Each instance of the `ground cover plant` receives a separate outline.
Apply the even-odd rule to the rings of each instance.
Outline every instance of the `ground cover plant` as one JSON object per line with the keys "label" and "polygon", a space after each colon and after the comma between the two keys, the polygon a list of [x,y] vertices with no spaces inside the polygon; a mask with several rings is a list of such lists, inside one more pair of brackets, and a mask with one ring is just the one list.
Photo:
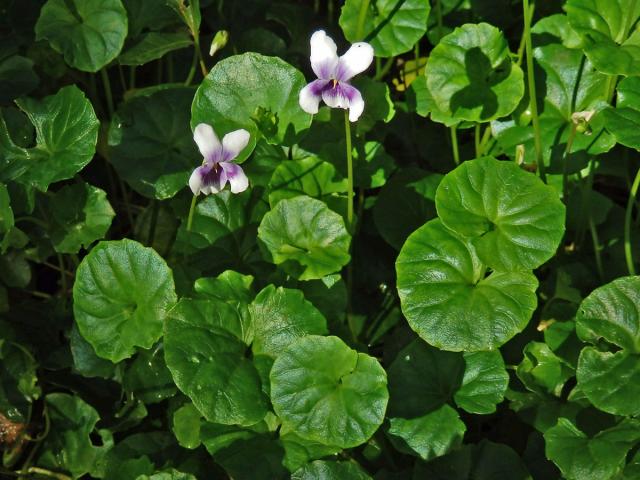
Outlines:
{"label": "ground cover plant", "polygon": [[244,479],[507,479],[632,480],[640,477],[640,239],[640,0],[344,0],[5,0],[0,8],[0,478],[141,480]]}

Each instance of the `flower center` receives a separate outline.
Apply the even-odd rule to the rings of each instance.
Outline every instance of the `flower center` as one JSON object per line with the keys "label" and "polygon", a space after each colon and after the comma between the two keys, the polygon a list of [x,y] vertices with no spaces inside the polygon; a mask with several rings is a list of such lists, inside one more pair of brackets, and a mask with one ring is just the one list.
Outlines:
{"label": "flower center", "polygon": [[337,88],[337,87],[339,83],[340,82],[336,79],[332,79],[333,84],[332,87],[333,89]]}

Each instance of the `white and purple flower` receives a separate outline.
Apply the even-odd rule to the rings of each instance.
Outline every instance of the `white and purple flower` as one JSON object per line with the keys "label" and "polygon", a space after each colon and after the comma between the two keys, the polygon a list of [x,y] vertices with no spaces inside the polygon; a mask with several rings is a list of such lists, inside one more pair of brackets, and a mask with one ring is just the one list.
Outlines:
{"label": "white and purple flower", "polygon": [[354,123],[360,116],[364,109],[364,101],[360,92],[348,82],[356,75],[367,69],[373,60],[374,50],[368,43],[362,42],[354,43],[345,54],[338,58],[336,43],[321,29],[313,34],[310,41],[311,49],[310,59],[312,68],[318,79],[313,81],[301,90],[299,96],[299,102],[302,109],[308,113],[317,114],[320,100],[323,100],[330,108],[338,108],[349,109],[349,120]]}
{"label": "white and purple flower", "polygon": [[250,138],[250,133],[243,128],[226,134],[221,143],[210,125],[202,123],[197,125],[194,131],[194,140],[204,158],[202,165],[194,170],[189,180],[189,185],[193,193],[197,196],[201,191],[204,195],[211,193],[215,194],[221,191],[229,181],[231,193],[240,193],[248,188],[248,179],[240,166],[232,162],[247,145]]}

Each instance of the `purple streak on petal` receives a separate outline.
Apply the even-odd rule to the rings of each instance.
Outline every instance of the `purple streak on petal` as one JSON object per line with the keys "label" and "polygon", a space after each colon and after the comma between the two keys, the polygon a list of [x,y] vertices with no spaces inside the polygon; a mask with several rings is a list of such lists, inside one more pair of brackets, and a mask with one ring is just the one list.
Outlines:
{"label": "purple streak on petal", "polygon": [[312,81],[309,85],[312,94],[320,98],[323,92],[332,82],[332,80],[319,79],[319,80]]}
{"label": "purple streak on petal", "polygon": [[231,192],[234,193],[240,193],[247,189],[248,185],[248,179],[243,170],[240,166],[234,163],[230,162],[222,162],[219,164],[224,171],[230,184]]}
{"label": "purple streak on petal", "polygon": [[335,71],[335,79],[339,81],[340,82],[345,82],[349,80],[352,76],[349,69],[344,63],[339,61],[336,66]]}
{"label": "purple streak on petal", "polygon": [[357,89],[346,83],[337,83],[329,88],[325,88],[322,95],[323,100],[329,107],[346,109],[350,107],[351,103],[357,96]]}
{"label": "purple streak on petal", "polygon": [[334,74],[336,69],[336,61],[326,60],[313,66],[314,71],[320,80],[329,80],[334,78]]}
{"label": "purple streak on petal", "polygon": [[198,168],[202,176],[202,189],[203,193],[216,193],[223,189],[227,182],[227,175],[224,169],[220,167],[220,163],[216,163],[208,164]]}

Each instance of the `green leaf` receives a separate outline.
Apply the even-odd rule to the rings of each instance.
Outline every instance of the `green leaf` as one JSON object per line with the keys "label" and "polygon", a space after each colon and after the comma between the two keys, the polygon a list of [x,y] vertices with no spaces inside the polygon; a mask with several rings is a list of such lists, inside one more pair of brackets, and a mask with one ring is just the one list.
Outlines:
{"label": "green leaf", "polygon": [[310,335],[299,339],[277,357],[270,374],[271,382],[271,399],[275,411],[282,421],[301,437],[317,441],[323,444],[345,448],[357,446],[368,440],[382,423],[388,400],[386,372],[374,358],[351,349],[337,337],[323,337]]}
{"label": "green leaf", "polygon": [[187,403],[174,412],[172,420],[172,429],[180,446],[189,449],[194,449],[201,445],[201,421],[202,415],[192,403]]}
{"label": "green leaf", "polygon": [[301,132],[310,126],[312,117],[300,108],[298,100],[299,91],[307,84],[301,72],[277,57],[268,57],[252,52],[227,58],[217,63],[211,70],[198,89],[193,102],[191,124],[193,128],[200,123],[206,123],[212,125],[220,137],[229,132],[241,128],[248,130],[251,135],[249,147],[243,150],[237,160],[241,162],[248,157],[255,147],[257,140],[262,136],[270,143],[279,143],[291,144],[297,141]]}
{"label": "green leaf", "polygon": [[34,88],[38,86],[39,79],[33,69],[34,63],[31,59],[18,55],[13,55],[0,60],[0,104],[6,104],[17,98],[30,93]]}
{"label": "green leaf", "polygon": [[484,352],[464,352],[465,369],[462,384],[454,396],[455,403],[461,408],[470,413],[481,414],[488,414],[496,411],[496,405],[503,400],[509,381],[509,376],[507,372],[500,352],[496,350]]}
{"label": "green leaf", "polygon": [[272,210],[265,215],[258,229],[258,237],[264,244],[270,255],[269,260],[278,265],[283,264],[284,269],[291,269],[292,273],[301,280],[319,279],[339,270],[350,261],[349,248],[351,238],[345,227],[342,217],[328,208],[323,202],[306,196],[299,196],[289,199],[281,200]]}
{"label": "green leaf", "polygon": [[486,23],[463,25],[441,39],[430,55],[426,69],[428,89],[431,93],[439,110],[449,113],[456,119],[478,122],[485,122],[508,115],[515,110],[524,94],[523,72],[518,65],[512,63],[507,42],[500,30]]}
{"label": "green leaf", "polygon": [[[416,42],[423,37],[427,29],[427,22],[430,11],[430,5],[428,0],[408,0],[401,2],[394,0],[379,0],[370,4],[367,0],[347,0],[342,8],[339,23],[348,42],[367,41],[374,47],[375,55],[379,57],[393,57],[411,50]],[[368,10],[362,12],[363,7]]]}
{"label": "green leaf", "polygon": [[640,150],[640,110],[632,108],[619,108],[609,108],[603,111],[602,114],[606,123],[606,127],[614,136],[617,142],[625,146]]}
{"label": "green leaf", "polygon": [[364,145],[364,151],[357,149],[354,156],[354,185],[365,189],[382,187],[396,167],[393,158],[386,152],[382,143],[376,142],[366,142]]}
{"label": "green leaf", "polygon": [[306,464],[317,459],[338,453],[341,449],[337,447],[328,446],[313,440],[308,440],[298,435],[285,426],[280,431],[280,440],[285,451],[285,457],[282,464],[291,472],[295,472]]}
{"label": "green leaf", "polygon": [[481,262],[472,243],[458,236],[436,219],[429,222],[412,234],[405,243],[396,261],[397,286],[403,312],[413,330],[428,343],[444,350],[463,351],[491,350],[503,344],[526,326],[537,304],[536,289],[538,285],[537,278],[530,273],[522,271],[504,272],[495,271],[486,276],[486,268]]}
{"label": "green leaf", "polygon": [[176,384],[180,390],[190,397],[193,403],[208,421],[228,425],[252,425],[264,418],[267,412],[267,398],[262,392],[260,379],[257,371],[250,359],[245,356],[247,346],[243,341],[243,327],[235,309],[228,304],[215,300],[196,300],[182,299],[171,312],[165,324],[165,356],[167,364]]}
{"label": "green leaf", "polygon": [[69,336],[70,347],[73,358],[73,369],[83,376],[88,377],[112,378],[115,372],[115,365],[110,361],[104,359],[96,355],[95,351],[91,345],[80,335],[76,322],[72,326]]}
{"label": "green leaf", "polygon": [[31,354],[25,347],[6,338],[7,324],[0,323],[3,330],[0,340],[0,414],[14,422],[25,423],[29,422],[33,402],[40,397],[41,390],[38,384],[37,372],[38,364]]}
{"label": "green leaf", "polygon": [[46,207],[48,211],[48,221],[51,226],[50,235],[55,250],[60,253],[77,253],[82,247],[87,248],[95,241],[103,238],[111,225],[115,213],[107,199],[106,192],[86,183],[77,183],[63,187],[52,195]]}
{"label": "green leaf", "polygon": [[633,0],[568,0],[564,7],[572,27],[582,39],[582,47],[586,55],[598,71],[612,75],[640,75],[640,67],[637,66],[640,61],[640,37],[637,32],[633,33],[632,27],[640,16],[640,6]]}
{"label": "green leaf", "polygon": [[254,333],[252,351],[254,355],[266,355],[275,358],[285,349],[299,338],[308,335],[323,335],[328,333],[325,318],[304,296],[300,290],[290,289],[269,285],[260,292],[249,306]]}
{"label": "green leaf", "polygon": [[442,351],[425,343],[417,338],[401,351],[388,369],[390,398],[389,407],[389,415],[393,417],[401,417],[408,419],[421,417],[430,412],[434,411],[452,400],[454,393],[460,388],[463,376],[464,366],[463,356],[457,353]]}
{"label": "green leaf", "polygon": [[161,342],[151,350],[144,350],[140,351],[134,360],[125,371],[123,381],[123,386],[126,392],[130,392],[137,398],[146,404],[150,404],[157,403],[167,398],[174,396],[177,390],[175,386],[171,375],[165,363],[163,348]]}
{"label": "green leaf", "polygon": [[523,383],[529,390],[543,394],[546,393],[560,397],[565,382],[575,374],[574,369],[566,362],[559,357],[555,355],[546,343],[534,342],[529,342],[523,351],[524,357],[522,361],[518,366],[516,372],[518,376]]}
{"label": "green leaf", "polygon": [[436,193],[436,209],[444,225],[461,235],[472,238],[480,260],[493,269],[505,271],[536,268],[551,258],[556,252],[564,233],[565,207],[559,199],[555,189],[546,185],[536,176],[521,169],[514,162],[502,162],[490,157],[483,157],[463,164],[445,176],[441,182]]}
{"label": "green leaf", "polygon": [[0,250],[3,254],[5,250],[4,245],[4,238],[14,226],[14,216],[8,189],[5,184],[0,182],[0,233],[3,237],[0,237]]}
{"label": "green leaf", "polygon": [[36,145],[32,148],[23,148],[15,144],[10,137],[6,124],[0,115],[0,179],[9,180],[15,179],[21,183],[46,191],[49,184],[72,177],[92,160],[97,142],[99,124],[90,102],[76,86],[68,86],[61,89],[54,95],[38,100],[23,98],[15,101],[19,108],[28,116],[36,131]]}
{"label": "green leaf", "polygon": [[193,98],[193,89],[188,87],[173,87],[139,95],[121,104],[110,125],[108,138],[109,152],[109,160],[114,166],[121,177],[139,193],[149,198],[165,199],[173,197],[179,190],[186,189],[189,177],[192,171],[201,164],[202,159],[192,138],[192,134],[189,128],[189,106]]}
{"label": "green leaf", "polygon": [[235,480],[270,480],[287,478],[287,473],[282,464],[284,453],[281,445],[271,436],[254,434],[251,438],[238,440],[229,446],[217,452],[214,456],[214,460],[223,467],[229,477]]}
{"label": "green leaf", "polygon": [[89,2],[81,0],[48,0],[42,9],[35,27],[36,40],[46,39],[55,50],[63,55],[67,64],[82,71],[91,72],[96,72],[116,58],[123,46],[127,33],[127,16],[126,11],[120,0],[105,0],[98,2]]}
{"label": "green leaf", "polygon": [[191,45],[192,41],[189,35],[185,32],[172,33],[158,32],[149,32],[141,35],[140,39],[132,46],[128,48],[119,56],[118,61],[121,65],[129,65],[131,66],[142,65],[163,57],[167,53],[187,47]]}
{"label": "green leaf", "polygon": [[461,445],[466,426],[460,419],[455,409],[445,404],[439,408],[421,417],[411,419],[395,418],[390,418],[390,427],[388,432],[396,442],[400,442],[425,461],[444,455],[453,449]]}
{"label": "green leaf", "polygon": [[388,123],[392,120],[396,113],[394,104],[392,100],[388,85],[384,82],[378,81],[366,76],[361,76],[354,79],[353,85],[360,90],[366,106],[361,116],[355,125],[357,134],[362,136],[373,129],[378,122]]}
{"label": "green leaf", "polygon": [[327,202],[339,201],[339,195],[347,192],[347,180],[339,175],[333,165],[316,157],[310,156],[298,160],[281,162],[274,171],[269,182],[269,202],[272,208],[282,199],[292,198],[301,195],[306,195]]}
{"label": "green leaf", "polygon": [[145,474],[138,476],[136,480],[197,480],[195,476],[188,473],[184,473],[174,469],[170,469],[165,471],[155,473],[151,475],[147,475]]}
{"label": "green leaf", "polygon": [[630,449],[640,438],[640,423],[633,420],[624,421],[612,428],[602,431],[590,438],[566,418],[559,418],[557,425],[547,430],[544,436],[546,444],[546,454],[560,469],[567,480],[604,480],[609,479],[620,469],[624,466],[624,459]]}
{"label": "green leaf", "polygon": [[131,356],[135,351],[135,347],[149,348],[162,336],[162,325],[169,309],[175,304],[176,298],[172,273],[163,259],[153,250],[131,240],[101,241],[83,260],[78,268],[73,289],[74,314],[80,333],[93,347],[98,355],[115,363]]}
{"label": "green leaf", "polygon": [[49,434],[44,441],[41,454],[37,464],[42,467],[71,472],[74,479],[95,471],[97,464],[112,446],[112,441],[104,442],[109,436],[103,437],[103,446],[93,446],[90,436],[100,418],[95,409],[78,397],[62,393],[51,393],[44,398],[51,426]]}
{"label": "green leaf", "polygon": [[[398,170],[380,192],[373,210],[373,216],[377,229],[384,240],[399,251],[409,235],[428,220],[436,217],[435,198],[437,186],[443,177],[439,174],[433,174],[414,167]],[[397,214],[402,211],[402,215]]]}
{"label": "green leaf", "polygon": [[636,416],[640,414],[640,404],[637,400],[640,396],[640,355],[631,353],[623,350],[615,353],[601,352],[592,347],[586,347],[581,352],[578,363],[577,374],[578,385],[593,405],[606,412],[617,415]]}
{"label": "green leaf", "polygon": [[338,461],[332,461],[316,460],[304,466],[292,474],[291,479],[294,480],[370,480],[372,479],[356,462]]}

